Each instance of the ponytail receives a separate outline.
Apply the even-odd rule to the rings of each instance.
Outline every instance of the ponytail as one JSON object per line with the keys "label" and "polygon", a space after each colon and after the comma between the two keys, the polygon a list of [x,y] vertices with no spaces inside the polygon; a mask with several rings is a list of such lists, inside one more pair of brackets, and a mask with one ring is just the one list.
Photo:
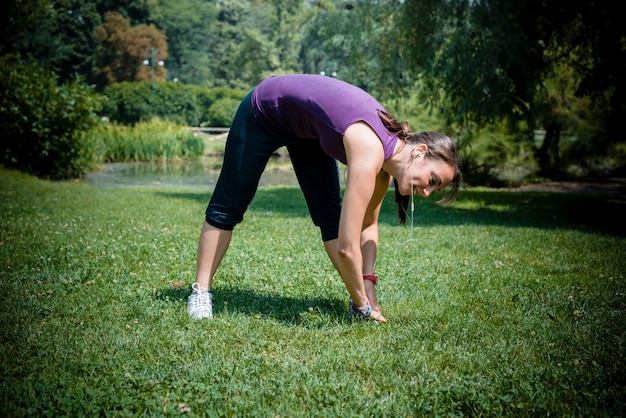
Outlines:
{"label": "ponytail", "polygon": [[378,115],[386,129],[390,132],[394,134],[398,134],[398,136],[401,140],[406,141],[412,134],[408,122],[403,121],[399,121],[394,117],[385,111],[383,110],[378,110]]}

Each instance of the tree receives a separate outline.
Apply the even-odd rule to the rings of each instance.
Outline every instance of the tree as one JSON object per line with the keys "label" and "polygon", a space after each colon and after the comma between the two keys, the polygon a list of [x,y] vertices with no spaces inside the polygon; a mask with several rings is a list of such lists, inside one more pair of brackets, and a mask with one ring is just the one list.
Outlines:
{"label": "tree", "polygon": [[462,123],[467,120],[483,123],[517,112],[530,102],[538,78],[542,53],[528,37],[522,25],[524,6],[517,7],[512,4],[504,11],[507,0],[488,0],[477,2],[466,0],[430,0],[424,1],[408,0],[398,18],[397,28],[403,28],[402,38],[407,39],[408,59],[414,77],[422,79],[424,89],[422,98],[436,104],[455,122]]}
{"label": "tree", "polygon": [[205,0],[188,0],[183,2],[179,0],[160,0],[157,5],[151,9],[150,19],[166,33],[168,43],[169,59],[167,63],[167,68],[170,80],[175,78],[184,83],[202,85],[207,85],[211,84],[213,76],[210,57],[211,46],[208,41],[211,36],[210,28],[217,18],[218,9],[213,2]]}
{"label": "tree", "polygon": [[50,68],[56,73],[61,82],[79,77],[90,79],[92,75],[95,51],[97,47],[96,40],[93,35],[93,31],[102,21],[101,16],[97,11],[94,2],[87,0],[55,0],[54,5],[55,12],[53,17],[55,29],[50,35],[52,39],[57,40],[59,46],[51,57]]}
{"label": "tree", "polygon": [[104,14],[109,11],[115,11],[133,20],[135,24],[146,23],[151,2],[140,0],[10,0],[1,4],[4,9],[0,16],[0,29],[2,36],[0,42],[0,54],[9,53],[17,53],[26,58],[35,60],[40,66],[54,70],[60,83],[80,77],[90,82],[93,80],[95,53],[99,45],[94,33],[97,27],[102,23]]}
{"label": "tree", "polygon": [[[105,22],[96,29],[96,37],[103,44],[98,53],[98,64],[96,72],[96,78],[100,86],[122,81],[133,81],[150,80],[152,75],[150,66],[143,66],[142,63],[146,60],[165,60],[168,54],[165,35],[153,25],[142,24],[131,27],[128,19],[115,12],[105,13]],[[166,81],[166,72],[164,67],[148,62],[155,68],[156,80]]]}
{"label": "tree", "polygon": [[555,18],[558,26],[555,30],[547,18],[543,21],[541,26],[545,32],[550,32],[543,37],[549,40],[552,61],[565,63],[576,71],[578,81],[574,88],[576,96],[592,98],[595,107],[606,108],[605,119],[606,134],[614,140],[622,137],[622,126],[626,113],[626,47],[621,7],[619,3],[608,0],[587,1],[583,0],[568,1],[564,0],[552,0],[546,4],[546,15]]}
{"label": "tree", "polygon": [[[482,125],[503,119],[522,120],[531,132],[537,127],[538,115],[551,113],[538,109],[546,104],[535,91],[544,88],[544,83],[553,78],[555,69],[564,65],[576,71],[578,84],[570,90],[579,95],[604,98],[609,94],[615,114],[624,116],[625,81],[622,75],[626,69],[626,51],[621,33],[622,18],[613,2],[602,0],[591,2],[584,0],[530,0],[523,2],[512,0],[409,0],[405,2],[396,27],[403,31],[410,57],[411,67],[419,72],[424,86],[422,97],[436,103],[452,120],[461,125],[473,122]],[[554,132],[538,154],[540,164],[550,164],[558,154],[559,132]],[[559,124],[552,123],[550,131],[561,128]],[[546,158],[548,152],[553,154],[551,158]]]}
{"label": "tree", "polygon": [[341,78],[366,90],[382,101],[391,101],[410,93],[410,89],[414,84],[414,79],[408,78],[407,68],[408,62],[402,48],[398,47],[394,25],[397,21],[398,4],[389,1],[377,2],[356,1],[352,2],[336,1],[323,1],[317,3],[310,15],[307,31],[302,43],[301,59],[304,72],[323,73]]}
{"label": "tree", "polygon": [[[310,7],[305,7],[302,1],[294,0],[272,0],[266,6],[269,10],[269,17],[264,19],[259,19],[254,12],[261,5],[257,4],[251,5],[249,16],[251,17],[248,22],[244,22],[245,26],[251,25],[255,22],[259,31],[267,37],[267,40],[273,44],[274,53],[276,56],[276,65],[284,72],[302,72],[302,67],[298,60],[303,45],[302,41],[307,23],[311,16],[312,12]],[[264,27],[260,26],[260,22],[264,22]]]}
{"label": "tree", "polygon": [[280,67],[279,55],[274,43],[254,29],[243,31],[241,42],[233,53],[233,62],[237,69],[239,86],[253,86],[257,84],[264,78],[275,73]]}
{"label": "tree", "polygon": [[211,71],[213,78],[210,82],[210,87],[219,87],[242,88],[248,89],[252,87],[246,83],[241,82],[239,78],[240,74],[235,52],[236,52],[243,39],[243,31],[237,26],[241,21],[246,11],[247,5],[243,0],[226,0],[221,2],[217,20],[210,26],[210,36],[207,40],[209,47],[209,58]]}
{"label": "tree", "polygon": [[372,74],[369,70],[372,63],[378,62],[378,58],[373,55],[370,47],[372,43],[370,20],[367,16],[361,15],[351,4],[348,8],[340,1],[321,1],[315,6],[307,32],[303,40],[301,58],[305,72],[323,74],[330,76],[337,77],[368,90],[371,86],[367,74]]}
{"label": "tree", "polygon": [[100,17],[95,8],[93,2],[85,0],[59,0],[54,2],[41,0],[11,1],[8,13],[2,50],[6,52],[18,53],[26,58],[36,60],[38,64],[55,72],[60,82],[71,80],[77,77],[90,77],[93,64],[93,52],[95,48],[95,40],[92,35],[93,30],[101,21]]}
{"label": "tree", "polygon": [[51,6],[51,0],[6,0],[0,6],[0,54],[14,53],[18,53],[20,48],[24,46],[24,37],[29,31],[34,29],[34,25],[40,18],[48,13]]}
{"label": "tree", "polygon": [[100,15],[103,16],[108,12],[116,12],[129,19],[132,24],[149,24],[150,22],[151,10],[156,7],[158,1],[152,0],[95,0],[94,3]]}

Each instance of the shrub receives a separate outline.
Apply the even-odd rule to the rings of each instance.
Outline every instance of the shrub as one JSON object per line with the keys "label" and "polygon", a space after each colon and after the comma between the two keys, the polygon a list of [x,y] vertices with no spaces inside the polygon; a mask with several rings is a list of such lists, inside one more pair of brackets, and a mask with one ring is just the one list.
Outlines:
{"label": "shrub", "polygon": [[156,117],[164,120],[168,120],[182,125],[195,126],[201,121],[204,111],[199,108],[197,100],[192,91],[182,84],[173,82],[163,83],[157,83],[154,95],[150,82],[122,82],[109,85],[103,91],[108,100],[103,112],[111,121],[131,125],[141,122],[146,122]]}
{"label": "shrub", "polygon": [[213,103],[209,108],[207,112],[207,121],[205,125],[219,127],[226,127],[230,126],[241,101],[233,98],[220,98]]}
{"label": "shrub", "polygon": [[189,86],[192,90],[200,103],[201,106],[205,111],[210,108],[212,104],[221,99],[228,99],[226,98],[234,99],[239,103],[248,92],[238,89],[234,89],[222,87],[208,88],[197,86]]}
{"label": "shrub", "polygon": [[99,123],[96,113],[101,107],[101,98],[91,88],[79,80],[59,85],[54,73],[29,62],[22,62],[19,56],[8,55],[0,58],[0,128],[2,132],[2,139],[0,145],[0,163],[43,178],[60,179],[80,177],[94,166],[93,144],[84,133]]}
{"label": "shrub", "polygon": [[[171,82],[163,83],[156,83],[155,93],[153,94],[150,82],[122,82],[107,86],[103,92],[108,100],[103,110],[103,114],[115,122],[131,125],[141,122],[147,122],[154,118],[171,121],[180,125],[197,126],[211,124],[207,119],[209,108],[221,99],[234,99],[238,103],[244,97],[245,92],[238,90],[223,88],[207,88],[199,86]],[[225,123],[230,124],[232,117],[224,117],[220,112],[220,117],[216,119],[221,127]],[[227,116],[231,112],[230,108],[222,112]],[[230,106],[230,102],[225,103]]]}
{"label": "shrub", "polygon": [[518,183],[526,176],[534,171],[535,163],[532,157],[532,145],[523,132],[512,131],[503,124],[494,124],[488,128],[468,128],[455,138],[461,159],[461,167],[466,185],[477,186],[501,187]]}

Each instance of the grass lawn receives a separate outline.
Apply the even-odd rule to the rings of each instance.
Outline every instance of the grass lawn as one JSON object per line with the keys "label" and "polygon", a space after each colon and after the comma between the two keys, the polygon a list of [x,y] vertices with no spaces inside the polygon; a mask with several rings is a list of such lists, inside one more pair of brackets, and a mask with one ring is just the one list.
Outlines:
{"label": "grass lawn", "polygon": [[384,204],[380,225],[381,242],[377,267],[379,296],[388,324],[352,323],[347,316],[348,293],[324,254],[317,230],[310,221],[300,190],[295,188],[266,188],[260,189],[214,281],[214,320],[188,320],[184,304],[194,278],[196,243],[210,191],[194,189],[99,189],[72,182],[52,183],[0,169],[0,416],[146,416],[279,417],[550,416],[621,416],[626,409],[626,196],[604,196],[465,189],[453,206],[444,209],[425,199],[417,200],[414,232],[397,224],[391,191]]}

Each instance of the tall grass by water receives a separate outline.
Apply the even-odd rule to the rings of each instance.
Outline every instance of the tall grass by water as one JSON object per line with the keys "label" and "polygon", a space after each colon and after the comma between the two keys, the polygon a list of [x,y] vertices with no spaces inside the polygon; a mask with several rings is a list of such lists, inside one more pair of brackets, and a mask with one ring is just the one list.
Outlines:
{"label": "tall grass by water", "polygon": [[626,230],[622,222],[626,196],[579,195],[467,189],[453,206],[444,209],[423,198],[416,202],[415,231],[397,225],[392,193],[385,199],[380,220],[379,296],[388,324],[352,323],[347,316],[348,295],[325,255],[316,228],[312,225],[299,189],[275,187],[260,189],[225,258],[213,285],[215,317],[212,321],[191,321],[187,316],[184,304],[194,277],[196,242],[210,192],[196,189],[98,189],[75,183],[52,183],[0,169],[0,368],[0,416],[161,416],[176,415],[230,417],[566,416],[621,416],[626,408]]}
{"label": "tall grass by water", "polygon": [[205,145],[203,138],[190,130],[174,123],[153,118],[150,122],[142,122],[132,126],[113,124],[106,124],[87,133],[94,136],[94,140],[102,145],[102,162],[165,161],[178,158],[196,158],[203,155]]}

